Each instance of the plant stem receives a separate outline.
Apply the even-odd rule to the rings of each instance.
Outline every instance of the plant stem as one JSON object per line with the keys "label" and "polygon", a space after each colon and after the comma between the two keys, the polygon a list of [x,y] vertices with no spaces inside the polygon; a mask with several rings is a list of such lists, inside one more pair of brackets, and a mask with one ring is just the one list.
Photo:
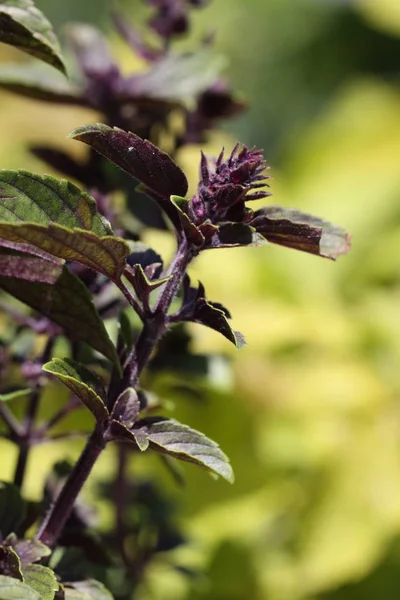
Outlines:
{"label": "plant stem", "polygon": [[7,406],[2,402],[0,402],[0,415],[8,427],[10,431],[10,439],[15,442],[19,440],[21,435],[23,431],[21,425]]}
{"label": "plant stem", "polygon": [[[20,488],[22,487],[23,482],[26,471],[30,448],[31,448],[35,422],[40,402],[41,389],[40,385],[37,385],[28,401],[27,410],[23,423],[23,432],[18,441],[19,449],[19,453],[14,478],[14,484]],[[41,358],[42,365],[49,360],[54,342],[53,338],[49,337],[47,342]]]}
{"label": "plant stem", "polygon": [[20,488],[22,487],[23,482],[26,471],[29,453],[31,445],[31,440],[32,432],[38,409],[40,400],[40,388],[36,388],[33,392],[28,402],[27,412],[24,420],[25,424],[24,431],[19,440],[19,453],[14,476],[14,484]]}
{"label": "plant stem", "polygon": [[171,303],[181,284],[188,265],[194,256],[193,252],[184,239],[180,244],[173,260],[170,265],[166,275],[173,275],[166,283],[151,313],[145,316],[145,320],[143,328],[137,342],[128,357],[126,363],[124,377],[126,383],[134,387],[138,382],[141,373],[148,362],[151,355],[157,343],[166,330],[167,326],[167,316]]}
{"label": "plant stem", "polygon": [[81,455],[64,485],[59,495],[50,509],[35,539],[40,541],[51,548],[55,545],[58,538],[62,531],[65,524],[73,509],[77,497],[92,469],[96,461],[106,444],[104,437],[104,429],[102,424],[98,424],[96,428],[89,438]]}
{"label": "plant stem", "polygon": [[[166,283],[152,311],[144,316],[144,325],[141,333],[125,364],[123,381],[112,383],[109,390],[109,399],[116,397],[114,387],[131,385],[135,386],[155,347],[168,325],[168,311],[172,301],[182,281],[189,263],[194,256],[193,251],[184,239],[179,245],[174,259],[170,264],[167,274],[172,276]],[[51,547],[54,546],[72,510],[76,499],[91,471],[98,457],[106,445],[104,433],[105,424],[98,423],[94,432],[89,438],[85,447],[54,504],[50,509],[37,535],[36,539]]]}

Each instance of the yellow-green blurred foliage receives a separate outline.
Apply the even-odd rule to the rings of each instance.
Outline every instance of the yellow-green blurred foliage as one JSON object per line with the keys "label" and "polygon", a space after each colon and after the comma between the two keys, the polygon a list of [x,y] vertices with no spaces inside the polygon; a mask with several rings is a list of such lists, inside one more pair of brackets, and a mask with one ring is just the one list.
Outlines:
{"label": "yellow-green blurred foliage", "polygon": [[[395,75],[400,69],[400,11],[397,0],[215,0],[198,18],[196,32],[211,27],[217,30],[217,51],[231,56],[228,73],[252,105],[250,111],[226,132],[213,135],[206,150],[217,153],[222,143],[230,148],[237,138],[263,145],[271,159],[273,201],[314,213],[343,226],[353,235],[352,253],[335,263],[277,247],[223,251],[202,255],[191,271],[204,282],[210,299],[222,302],[232,311],[234,326],[246,335],[248,347],[237,354],[222,337],[203,328],[194,328],[197,351],[226,353],[234,357],[234,383],[226,383],[204,403],[175,398],[175,416],[215,438],[232,459],[237,481],[233,487],[186,467],[187,487],[178,491],[150,458],[140,458],[135,470],[156,475],[180,505],[183,527],[192,542],[174,556],[175,564],[200,567],[205,575],[192,581],[162,561],[154,565],[137,598],[141,600],[277,600],[355,599],[391,600],[400,594],[400,315],[400,89]],[[96,115],[55,108],[1,94],[0,166],[45,170],[25,152],[27,140],[61,142],[74,126],[93,121]],[[78,448],[62,445],[50,454],[46,448],[37,449],[41,469],[29,474],[26,491],[38,495],[47,467],[59,456],[75,456]],[[79,3],[38,2],[52,19],[62,4],[65,18],[78,19]],[[195,182],[199,148],[190,148],[180,158]],[[113,468],[113,453],[107,453],[96,468],[94,477],[102,477]],[[1,476],[10,477],[11,448],[2,447]],[[381,63],[369,66],[368,57],[379,53],[384,43],[397,50],[397,55],[383,53]],[[168,251],[167,239],[150,231],[148,239]],[[339,14],[351,15],[342,20],[350,25],[341,29]],[[122,56],[124,49],[117,42],[114,49]]]}

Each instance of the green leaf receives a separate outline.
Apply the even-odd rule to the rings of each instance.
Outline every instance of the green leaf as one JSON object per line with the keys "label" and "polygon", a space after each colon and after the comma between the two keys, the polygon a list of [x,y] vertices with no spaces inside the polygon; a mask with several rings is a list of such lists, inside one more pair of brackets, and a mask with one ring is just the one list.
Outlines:
{"label": "green leaf", "polygon": [[52,569],[38,564],[30,564],[23,569],[24,581],[41,595],[42,600],[53,600],[56,592],[59,590],[59,584]]}
{"label": "green leaf", "polygon": [[80,592],[80,596],[68,594],[71,590],[65,587],[66,596],[66,600],[78,599],[87,600],[113,600],[112,596],[102,583],[92,579],[89,580],[74,582],[69,585],[73,586],[74,590]]}
{"label": "green leaf", "polygon": [[26,171],[0,170],[0,221],[7,223],[35,223],[39,225],[46,225],[53,223],[72,229],[77,228],[93,232],[99,236],[113,235],[109,222],[97,212],[96,203],[92,197],[70,182],[45,175],[40,175]]}
{"label": "green leaf", "polygon": [[0,482],[0,530],[2,539],[17,529],[25,518],[26,508],[26,504],[21,497],[18,487],[12,484],[4,482]]}
{"label": "green leaf", "polygon": [[30,244],[61,259],[79,262],[117,282],[121,277],[126,264],[126,259],[130,252],[128,244],[121,238],[110,236],[100,237],[94,233],[80,229],[68,229],[56,224],[50,224],[46,226],[38,225],[33,223],[11,224],[0,222],[0,237],[21,244]]}
{"label": "green leaf", "polygon": [[52,29],[51,25],[41,11],[36,8],[32,0],[3,0],[0,4],[0,42],[12,45],[32,55],[53,66],[65,74],[66,70],[61,54],[59,43]]}
{"label": "green leaf", "polygon": [[19,398],[24,397],[31,393],[31,389],[30,388],[26,388],[24,389],[16,390],[11,392],[3,393],[0,394],[0,402],[9,402],[15,399]]}
{"label": "green leaf", "polygon": [[100,379],[98,378],[82,364],[70,359],[54,358],[43,366],[43,370],[52,374],[65,384],[73,393],[77,395],[92,413],[95,417],[97,421],[102,421],[108,418],[109,414],[104,402],[106,395],[104,387]]}
{"label": "green leaf", "polygon": [[83,106],[87,104],[83,98],[81,92],[60,74],[39,63],[37,64],[22,64],[15,63],[11,64],[0,64],[0,88],[13,92],[26,97],[54,103]]}
{"label": "green leaf", "polygon": [[52,284],[22,281],[0,276],[0,288],[47,317],[65,329],[73,340],[84,342],[107,357],[119,368],[119,360],[114,346],[109,337],[102,320],[93,304],[92,296],[83,283],[64,266],[62,273]]}
{"label": "green leaf", "polygon": [[204,434],[193,429],[173,419],[153,418],[148,418],[138,422],[137,430],[145,432],[151,448],[158,452],[164,453],[184,461],[193,463],[209,471],[222,477],[232,484],[234,480],[234,475],[228,458],[219,447],[217,443],[207,438]]}
{"label": "green leaf", "polygon": [[30,586],[14,578],[8,577],[0,574],[0,600],[43,600],[42,596]]}

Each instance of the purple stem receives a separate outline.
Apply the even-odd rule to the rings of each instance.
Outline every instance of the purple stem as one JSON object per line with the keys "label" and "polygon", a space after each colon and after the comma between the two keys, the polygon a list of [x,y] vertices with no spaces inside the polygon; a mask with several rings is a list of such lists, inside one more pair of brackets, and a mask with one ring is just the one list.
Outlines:
{"label": "purple stem", "polygon": [[55,546],[56,542],[62,531],[65,524],[73,509],[76,499],[91,471],[97,459],[105,447],[106,443],[104,439],[104,430],[102,424],[98,424],[89,438],[83,451],[55,502],[45,518],[35,539],[45,544],[51,548]]}
{"label": "purple stem", "polygon": [[[136,385],[142,371],[146,365],[155,346],[166,329],[168,322],[168,311],[172,301],[182,281],[188,265],[194,256],[193,252],[185,240],[180,243],[175,256],[166,274],[172,274],[171,278],[167,281],[156,303],[155,308],[144,316],[144,325],[136,344],[127,359],[124,371],[123,385]],[[54,504],[50,509],[35,539],[44,543],[50,547],[54,546],[72,510],[77,497],[81,489],[89,475],[98,457],[107,444],[104,436],[106,424],[98,423],[95,430],[89,438],[85,447],[79,459],[56,500]],[[109,391],[110,400],[116,396],[114,387],[117,388],[122,382],[112,381]]]}

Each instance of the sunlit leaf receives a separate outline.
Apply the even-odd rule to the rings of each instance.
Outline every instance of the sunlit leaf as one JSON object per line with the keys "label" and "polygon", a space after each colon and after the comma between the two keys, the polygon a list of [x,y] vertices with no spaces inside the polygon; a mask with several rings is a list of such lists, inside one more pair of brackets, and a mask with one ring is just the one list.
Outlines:
{"label": "sunlit leaf", "polygon": [[219,447],[217,443],[207,438],[204,434],[193,429],[173,419],[149,418],[138,422],[137,429],[143,431],[146,435],[152,449],[158,452],[164,453],[184,461],[193,463],[209,471],[222,477],[233,484],[234,478],[232,469],[228,458]]}
{"label": "sunlit leaf", "polygon": [[35,540],[19,540],[14,534],[10,534],[4,542],[12,546],[17,553],[23,567],[28,564],[37,562],[43,558],[50,556],[51,550],[46,545],[39,541]]}
{"label": "sunlit leaf", "polygon": [[43,600],[42,596],[30,586],[14,578],[2,575],[0,575],[0,600]]}
{"label": "sunlit leaf", "polygon": [[32,0],[3,0],[0,4],[0,41],[4,43],[12,45],[50,64],[64,73],[66,72],[61,53],[59,43],[48,20],[36,6]]}
{"label": "sunlit leaf", "polygon": [[37,564],[29,564],[23,570],[23,574],[26,585],[27,584],[37,592],[40,594],[41,600],[53,600],[55,596],[55,592],[59,591],[59,584],[54,573],[50,568]]}
{"label": "sunlit leaf", "polygon": [[106,392],[102,383],[97,377],[82,364],[70,359],[54,358],[43,366],[43,370],[52,374],[65,384],[74,394],[76,394],[93,414],[98,421],[106,420],[109,415],[108,411],[105,405]]}
{"label": "sunlit leaf", "polygon": [[96,203],[93,198],[70,182],[47,175],[40,175],[22,170],[0,170],[0,221],[14,224],[26,222],[41,225],[46,225],[53,223],[70,229],[77,228],[93,232],[99,236],[106,236],[113,233],[110,225],[106,219],[97,212]]}
{"label": "sunlit leaf", "polygon": [[80,229],[70,229],[56,224],[40,225],[33,223],[27,223],[17,224],[0,222],[0,237],[19,243],[31,244],[53,255],[66,260],[79,262],[98,272],[102,273],[117,283],[125,269],[126,259],[130,252],[128,244],[121,238],[109,235],[101,237],[94,233]]}
{"label": "sunlit leaf", "polygon": [[185,196],[188,188],[188,183],[185,175],[178,165],[172,160],[170,156],[148,141],[141,138],[136,134],[102,124],[80,126],[69,135],[74,139],[84,142],[103,155],[162,198],[168,201],[173,194]]}

